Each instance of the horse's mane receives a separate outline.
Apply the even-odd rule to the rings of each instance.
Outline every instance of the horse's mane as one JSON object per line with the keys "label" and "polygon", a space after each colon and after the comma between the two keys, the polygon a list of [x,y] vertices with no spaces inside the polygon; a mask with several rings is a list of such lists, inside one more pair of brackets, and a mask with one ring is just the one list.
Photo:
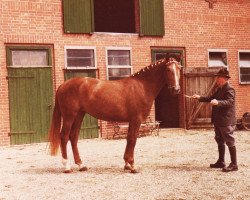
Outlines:
{"label": "horse's mane", "polygon": [[145,76],[145,74],[147,74],[153,70],[155,70],[159,68],[159,66],[166,65],[164,64],[169,64],[173,62],[174,62],[178,63],[177,62],[174,58],[170,58],[168,59],[164,58],[162,59],[157,61],[143,68],[139,71],[131,75],[131,77],[138,77]]}

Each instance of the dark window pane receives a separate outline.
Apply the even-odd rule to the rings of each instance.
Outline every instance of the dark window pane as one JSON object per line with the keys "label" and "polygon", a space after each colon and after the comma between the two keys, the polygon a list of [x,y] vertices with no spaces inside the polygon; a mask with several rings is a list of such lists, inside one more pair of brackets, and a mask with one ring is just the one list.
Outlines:
{"label": "dark window pane", "polygon": [[250,68],[240,68],[240,76],[241,82],[246,82],[250,83]]}
{"label": "dark window pane", "polygon": [[94,0],[94,15],[95,31],[98,32],[107,32],[126,33],[135,33],[135,15],[134,0]]}
{"label": "dark window pane", "polygon": [[93,62],[89,59],[83,59],[79,58],[77,59],[73,59],[69,58],[68,61],[68,66],[71,67],[94,67]]}
{"label": "dark window pane", "polygon": [[240,67],[250,67],[250,52],[240,52],[239,57],[240,60],[239,61]]}
{"label": "dark window pane", "polygon": [[177,61],[180,62],[181,62],[181,53],[179,52],[158,52],[160,53],[155,53],[155,60],[158,60],[166,58],[166,59],[173,58]]}
{"label": "dark window pane", "polygon": [[94,58],[94,50],[92,49],[88,50],[84,49],[67,49],[67,66],[70,67],[95,67]]}
{"label": "dark window pane", "polygon": [[111,77],[115,76],[119,76],[120,75],[119,68],[111,68],[107,71],[109,71],[109,76]]}
{"label": "dark window pane", "polygon": [[70,57],[93,57],[94,50],[78,49],[67,49],[67,56]]}
{"label": "dark window pane", "polygon": [[130,65],[130,51],[128,50],[108,50],[108,65]]}
{"label": "dark window pane", "polygon": [[129,68],[121,68],[120,71],[120,75],[123,76],[130,76],[131,74],[131,69]]}
{"label": "dark window pane", "polygon": [[109,68],[108,70],[109,80],[113,80],[122,78],[127,77],[131,75],[131,69],[129,68]]}
{"label": "dark window pane", "polygon": [[223,67],[227,66],[227,56],[226,52],[209,52],[209,66],[225,66]]}

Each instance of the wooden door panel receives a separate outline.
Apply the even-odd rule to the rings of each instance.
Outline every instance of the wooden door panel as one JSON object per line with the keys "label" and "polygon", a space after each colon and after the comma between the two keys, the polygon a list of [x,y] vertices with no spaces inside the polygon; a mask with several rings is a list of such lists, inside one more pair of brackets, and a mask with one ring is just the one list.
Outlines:
{"label": "wooden door panel", "polygon": [[[200,95],[207,96],[214,92],[215,88],[215,78],[214,74],[220,69],[218,68],[212,68],[199,67],[195,68],[187,68],[185,71],[185,75],[186,89],[185,94],[191,96],[194,94],[198,94]],[[204,103],[202,103],[194,99],[190,98],[186,98],[186,103],[185,101],[186,109],[186,120],[187,128],[206,127],[210,127],[212,126],[211,121],[211,108],[210,104]]]}
{"label": "wooden door panel", "polygon": [[51,114],[50,106],[48,106],[52,104],[52,85],[51,68],[8,68],[9,95],[10,113],[10,136],[11,144],[20,144],[38,142],[42,142],[47,140],[47,135]]}

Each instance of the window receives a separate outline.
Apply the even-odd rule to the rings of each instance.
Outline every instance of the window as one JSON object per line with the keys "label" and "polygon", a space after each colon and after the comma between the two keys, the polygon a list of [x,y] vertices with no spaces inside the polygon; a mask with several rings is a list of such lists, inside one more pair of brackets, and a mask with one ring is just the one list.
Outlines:
{"label": "window", "polygon": [[164,17],[163,0],[94,0],[63,0],[63,15],[64,33],[85,33],[90,34],[94,32],[101,32],[124,33],[135,33],[140,31],[140,35],[147,35],[164,36]]}
{"label": "window", "polygon": [[131,49],[125,48],[113,49],[115,48],[107,48],[106,53],[107,51],[107,79],[110,80],[114,80],[119,79],[130,76],[132,72],[131,59]]}
{"label": "window", "polygon": [[249,84],[250,82],[250,51],[239,51],[239,77],[240,83],[245,84]]}
{"label": "window", "polygon": [[227,50],[208,50],[208,67],[226,67],[228,66],[227,57]]}
{"label": "window", "polygon": [[170,58],[174,58],[176,60],[181,63],[182,66],[185,66],[184,49],[184,48],[153,48],[152,50],[151,48],[152,58],[152,62],[156,62],[158,60],[166,58],[166,59]]}
{"label": "window", "polygon": [[95,57],[95,48],[93,47],[88,47],[70,46],[66,46],[65,49],[65,61],[66,69],[94,69],[96,68]]}
{"label": "window", "polygon": [[27,47],[29,46],[23,47],[18,46],[15,46],[11,47],[7,47],[7,63],[8,67],[42,67],[51,66],[50,49],[46,47]]}
{"label": "window", "polygon": [[105,32],[124,33],[135,33],[135,15],[134,0],[94,0],[94,13],[95,31],[98,32]]}

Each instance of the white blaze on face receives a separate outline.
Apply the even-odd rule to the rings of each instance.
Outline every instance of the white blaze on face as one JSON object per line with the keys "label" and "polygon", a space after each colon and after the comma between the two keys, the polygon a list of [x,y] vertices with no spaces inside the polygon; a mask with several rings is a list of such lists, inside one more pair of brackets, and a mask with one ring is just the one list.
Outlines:
{"label": "white blaze on face", "polygon": [[175,80],[175,88],[178,89],[179,89],[180,85],[179,87],[179,83],[177,75],[177,68],[176,70],[177,67],[175,63],[174,64],[173,68]]}

